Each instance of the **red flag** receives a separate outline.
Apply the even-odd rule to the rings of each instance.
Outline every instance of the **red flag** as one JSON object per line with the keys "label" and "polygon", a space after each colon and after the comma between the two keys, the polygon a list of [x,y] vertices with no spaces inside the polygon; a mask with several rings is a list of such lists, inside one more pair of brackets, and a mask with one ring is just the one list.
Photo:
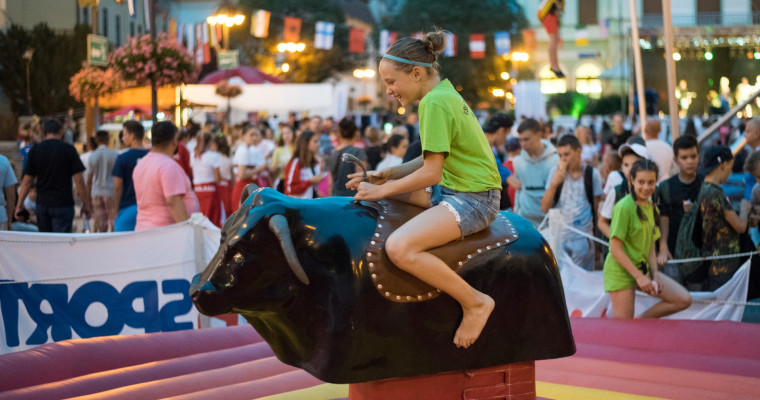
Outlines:
{"label": "red flag", "polygon": [[301,19],[294,17],[284,17],[284,27],[283,38],[285,42],[292,42],[294,43],[299,42],[300,37],[301,23]]}
{"label": "red flag", "polygon": [[535,50],[537,42],[536,36],[536,32],[533,30],[526,30],[522,31],[523,37],[524,50],[529,52]]}
{"label": "red flag", "polygon": [[471,54],[471,58],[476,59],[481,59],[485,58],[485,34],[470,34],[470,41],[469,45]]}
{"label": "red flag", "polygon": [[349,35],[349,52],[356,53],[365,53],[365,32],[363,29],[355,28],[350,28]]}

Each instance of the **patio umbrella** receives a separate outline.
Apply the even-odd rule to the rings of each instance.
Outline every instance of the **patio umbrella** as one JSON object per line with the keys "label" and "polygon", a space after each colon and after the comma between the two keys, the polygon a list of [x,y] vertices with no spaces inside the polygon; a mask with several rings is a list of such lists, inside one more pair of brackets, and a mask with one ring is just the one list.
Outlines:
{"label": "patio umbrella", "polygon": [[280,79],[262,72],[256,68],[249,66],[238,66],[240,67],[228,70],[218,70],[207,75],[197,83],[202,84],[216,84],[221,81],[237,77],[244,81],[247,84],[253,84],[272,83],[274,84],[285,83]]}

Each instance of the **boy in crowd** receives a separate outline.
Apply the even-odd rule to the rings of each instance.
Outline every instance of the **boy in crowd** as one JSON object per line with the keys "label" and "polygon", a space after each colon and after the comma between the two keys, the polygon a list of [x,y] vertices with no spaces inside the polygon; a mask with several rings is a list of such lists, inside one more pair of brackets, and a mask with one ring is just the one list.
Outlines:
{"label": "boy in crowd", "polygon": [[143,147],[144,128],[139,121],[130,120],[123,123],[122,142],[126,146],[126,150],[116,158],[112,172],[113,178],[113,202],[115,219],[114,226],[114,232],[133,231],[136,225],[137,211],[137,205],[132,177],[134,169],[138,161],[148,154],[149,150]]}
{"label": "boy in crowd", "polygon": [[[735,254],[740,253],[740,234],[746,231],[748,223],[748,217],[751,206],[747,200],[742,199],[739,215],[734,211],[728,199],[720,185],[726,182],[732,171],[734,159],[730,149],[724,146],[715,146],[707,149],[703,162],[703,167],[697,172],[704,174],[705,178],[698,195],[699,201],[699,211],[701,215],[701,225],[695,226],[695,230],[701,229],[701,252],[703,256],[711,256]],[[745,260],[740,257],[707,261],[706,281],[703,290],[708,291],[714,291],[728,281]]]}
{"label": "boy in crowd", "polygon": [[[621,158],[621,170],[623,177],[620,183],[612,187],[607,193],[597,219],[597,226],[602,233],[607,237],[609,237],[611,219],[614,206],[617,202],[630,192],[628,181],[630,169],[634,163],[640,159],[648,158],[648,153],[646,148],[643,144],[635,143],[635,138],[633,143],[628,143],[624,144],[619,148],[618,153]],[[609,175],[607,185],[611,185],[615,183],[609,181],[613,174]]]}
{"label": "boy in crowd", "polygon": [[[593,167],[583,164],[581,160],[581,154],[582,148],[580,142],[575,136],[565,135],[559,139],[557,149],[560,159],[559,164],[551,170],[546,186],[546,191],[542,199],[541,206],[542,212],[546,213],[551,208],[556,206],[561,212],[563,223],[593,236],[594,218],[602,192],[601,178],[599,172]],[[593,270],[595,255],[593,243],[587,238],[571,231],[564,229],[562,246],[576,265],[587,270]]]}
{"label": "boy in crowd", "polygon": [[556,148],[548,141],[543,139],[541,125],[535,119],[527,118],[518,125],[518,137],[522,150],[520,154],[514,159],[513,164],[515,174],[522,185],[521,190],[516,193],[514,207],[515,213],[527,219],[537,226],[542,222],[545,216],[541,209],[541,204],[551,169],[557,166],[559,159]]}
{"label": "boy in crowd", "polygon": [[680,225],[684,215],[695,203],[705,176],[697,174],[697,170],[699,159],[697,138],[690,136],[681,136],[673,142],[674,161],[678,167],[679,173],[660,183],[655,192],[655,197],[660,213],[660,223],[661,236],[659,242],[658,264],[664,266],[675,252],[676,243],[680,232]]}

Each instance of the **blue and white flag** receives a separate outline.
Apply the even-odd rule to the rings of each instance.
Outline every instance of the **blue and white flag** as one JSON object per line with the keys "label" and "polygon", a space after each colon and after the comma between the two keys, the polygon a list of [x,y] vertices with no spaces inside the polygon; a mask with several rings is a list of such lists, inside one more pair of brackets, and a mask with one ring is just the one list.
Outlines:
{"label": "blue and white flag", "polygon": [[316,21],[316,27],[315,42],[314,46],[318,49],[330,50],[333,46],[334,33],[334,29],[335,25],[332,23],[320,21]]}
{"label": "blue and white flag", "polygon": [[452,57],[456,56],[457,40],[456,35],[452,33],[447,32],[446,35],[447,39],[446,40],[446,46],[443,51],[443,55],[447,57]]}
{"label": "blue and white flag", "polygon": [[150,0],[144,0],[144,11],[145,23],[145,27],[147,31],[150,31],[152,23],[151,19],[152,13],[150,9],[150,4],[151,4]]}
{"label": "blue and white flag", "polygon": [[505,31],[495,32],[495,47],[497,55],[501,56],[502,55],[507,54],[511,52],[511,40],[509,32]]}

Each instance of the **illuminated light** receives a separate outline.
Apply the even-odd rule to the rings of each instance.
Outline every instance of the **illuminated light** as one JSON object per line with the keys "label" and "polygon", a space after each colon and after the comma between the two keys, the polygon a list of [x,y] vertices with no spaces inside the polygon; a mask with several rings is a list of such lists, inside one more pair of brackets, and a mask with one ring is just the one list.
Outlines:
{"label": "illuminated light", "polygon": [[509,80],[510,78],[510,76],[508,72],[502,72],[500,75],[501,79],[504,80]]}
{"label": "illuminated light", "polygon": [[375,70],[369,68],[365,70],[365,77],[370,78],[371,78],[375,77],[376,73]]}
{"label": "illuminated light", "polygon": [[403,107],[399,107],[397,112],[401,115],[405,114],[406,111],[404,107],[402,106]]}
{"label": "illuminated light", "polygon": [[231,27],[235,24],[233,19],[232,18],[225,20],[225,25],[229,27]]}
{"label": "illuminated light", "polygon": [[279,52],[285,52],[287,47],[286,43],[279,43],[277,46],[278,53]]}
{"label": "illuminated light", "polygon": [[462,91],[463,90],[463,86],[462,85],[458,85],[454,88],[458,91]]}
{"label": "illuminated light", "polygon": [[753,59],[753,53],[751,52],[747,52],[746,55],[748,59]]}
{"label": "illuminated light", "polygon": [[506,94],[506,98],[510,100],[514,99],[514,96],[512,92],[507,92]]}
{"label": "illuminated light", "polygon": [[216,16],[210,16],[208,17],[207,18],[207,23],[212,26],[217,24],[217,20]]}
{"label": "illuminated light", "polygon": [[682,58],[680,53],[678,52],[674,52],[672,56],[674,61],[680,61],[681,59]]}
{"label": "illuminated light", "polygon": [[754,59],[759,60],[760,60],[760,51],[755,51],[753,55]]}
{"label": "illuminated light", "polygon": [[241,25],[244,21],[246,16],[239,14],[234,16],[234,24],[237,25]]}
{"label": "illuminated light", "polygon": [[299,53],[300,52],[304,51],[306,46],[305,43],[298,43],[296,47],[296,49]]}
{"label": "illuminated light", "polygon": [[353,75],[357,78],[361,79],[365,77],[365,74],[363,69],[356,69],[353,71]]}
{"label": "illuminated light", "polygon": [[297,51],[297,46],[295,43],[289,42],[291,43],[287,43],[287,51],[292,53]]}
{"label": "illuminated light", "polygon": [[288,72],[290,68],[289,64],[287,63],[283,63],[281,67],[282,71],[284,72]]}
{"label": "illuminated light", "polygon": [[502,97],[505,95],[505,91],[502,89],[497,88],[492,91],[493,96],[498,97]]}
{"label": "illuminated light", "polygon": [[225,24],[228,18],[229,17],[225,14],[219,14],[216,16],[216,20],[218,24]]}
{"label": "illuminated light", "polygon": [[711,61],[713,58],[713,53],[709,50],[705,52],[704,56],[705,60]]}

